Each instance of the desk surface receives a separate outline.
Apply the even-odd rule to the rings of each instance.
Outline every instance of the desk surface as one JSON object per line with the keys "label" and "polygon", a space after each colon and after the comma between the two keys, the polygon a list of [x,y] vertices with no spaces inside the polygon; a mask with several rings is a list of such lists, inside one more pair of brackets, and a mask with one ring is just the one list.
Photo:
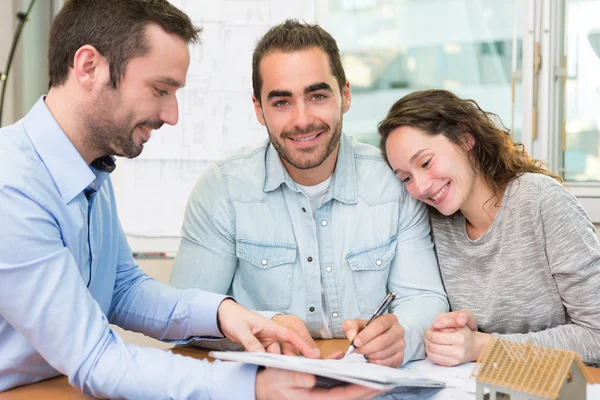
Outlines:
{"label": "desk surface", "polygon": [[[82,394],[79,389],[70,386],[66,377],[63,376],[50,379],[35,384],[19,387],[0,394],[0,400],[21,400],[42,398],[47,400],[62,399],[72,400],[87,399],[91,398]],[[334,352],[345,351],[348,345],[348,341],[340,339],[334,340],[316,340],[317,344],[320,349],[323,357]],[[197,359],[207,359],[212,361],[212,357],[208,357],[208,351],[195,347],[180,347],[169,350],[174,353],[179,354]],[[587,367],[590,374],[593,378],[593,383],[600,383],[600,369]]]}

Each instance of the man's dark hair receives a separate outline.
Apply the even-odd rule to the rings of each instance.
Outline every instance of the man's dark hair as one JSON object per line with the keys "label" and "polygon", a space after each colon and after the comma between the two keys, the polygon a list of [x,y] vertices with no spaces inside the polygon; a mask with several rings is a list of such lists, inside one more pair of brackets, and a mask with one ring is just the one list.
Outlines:
{"label": "man's dark hair", "polygon": [[275,51],[288,52],[293,52],[305,50],[315,47],[322,49],[328,55],[331,71],[337,80],[341,93],[346,81],[346,76],[341,62],[339,50],[336,42],[334,38],[317,24],[302,23],[297,20],[289,19],[271,28],[258,42],[253,53],[252,68],[252,76],[253,92],[256,99],[260,102],[260,98],[262,83],[262,78],[260,74],[260,64],[263,58],[270,53]]}
{"label": "man's dark hair", "polygon": [[84,45],[92,45],[107,59],[110,69],[110,85],[116,89],[124,74],[127,63],[130,59],[146,54],[149,50],[145,30],[148,24],[156,24],[169,33],[175,34],[187,43],[196,43],[199,39],[200,29],[192,24],[188,16],[166,0],[68,0],[56,17],[51,27],[49,49],[49,84],[51,88],[62,85],[66,82],[76,51]]}

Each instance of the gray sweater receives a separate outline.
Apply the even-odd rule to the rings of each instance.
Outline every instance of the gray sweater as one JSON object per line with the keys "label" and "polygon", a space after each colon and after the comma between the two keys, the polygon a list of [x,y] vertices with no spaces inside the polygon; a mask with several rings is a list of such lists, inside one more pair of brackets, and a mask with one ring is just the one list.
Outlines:
{"label": "gray sweater", "polygon": [[553,179],[540,174],[527,173],[509,184],[496,217],[489,229],[478,240],[469,239],[466,232],[466,221],[460,211],[448,218],[436,212],[431,213],[432,228],[442,276],[452,311],[467,307],[477,317],[480,331],[505,339],[576,351],[586,363],[600,362],[600,249],[594,228],[585,212],[573,195]]}

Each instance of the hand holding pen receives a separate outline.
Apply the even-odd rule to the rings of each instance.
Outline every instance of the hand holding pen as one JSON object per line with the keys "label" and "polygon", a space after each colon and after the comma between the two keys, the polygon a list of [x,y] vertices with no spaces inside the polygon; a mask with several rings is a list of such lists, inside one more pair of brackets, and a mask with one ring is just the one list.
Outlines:
{"label": "hand holding pen", "polygon": [[355,350],[366,357],[372,363],[394,367],[399,367],[402,363],[404,356],[405,341],[404,338],[404,330],[393,313],[384,314],[394,299],[396,294],[393,292],[388,294],[374,312],[372,317],[368,321],[362,320],[348,320],[344,321],[343,328],[347,337],[352,340],[346,355],[350,354]]}

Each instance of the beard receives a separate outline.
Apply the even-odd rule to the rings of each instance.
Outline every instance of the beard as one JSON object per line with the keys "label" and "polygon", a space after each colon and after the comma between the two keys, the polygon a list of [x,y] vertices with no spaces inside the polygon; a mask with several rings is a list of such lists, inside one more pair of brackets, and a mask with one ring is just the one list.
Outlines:
{"label": "beard", "polygon": [[146,127],[152,129],[158,129],[163,125],[163,121],[157,119],[134,122],[134,114],[132,110],[122,114],[123,107],[118,90],[107,87],[95,102],[92,107],[93,113],[86,116],[85,121],[87,134],[85,145],[96,154],[109,155],[115,155],[130,158],[134,158],[140,155],[143,149],[143,143],[138,145],[135,141],[134,136],[135,129],[139,126]]}
{"label": "beard", "polygon": [[[343,115],[341,114],[338,122],[334,125],[333,130],[326,124],[311,124],[302,130],[284,131],[277,137],[270,131],[268,125],[266,125],[270,140],[280,157],[294,167],[301,170],[305,170],[315,168],[321,165],[332,153],[338,145],[341,137],[343,122]],[[321,135],[325,135],[330,134],[329,140],[325,143],[320,143],[316,146],[311,148],[299,149],[291,150],[286,147],[286,139],[295,137],[312,133],[316,134],[322,131]]]}
{"label": "beard", "polygon": [[118,121],[111,119],[106,115],[95,115],[86,119],[87,131],[88,133],[86,146],[97,153],[105,155],[115,155],[130,158],[134,158],[141,154],[143,147],[136,144],[133,137],[135,127],[131,128],[131,115],[126,116],[125,121]]}

